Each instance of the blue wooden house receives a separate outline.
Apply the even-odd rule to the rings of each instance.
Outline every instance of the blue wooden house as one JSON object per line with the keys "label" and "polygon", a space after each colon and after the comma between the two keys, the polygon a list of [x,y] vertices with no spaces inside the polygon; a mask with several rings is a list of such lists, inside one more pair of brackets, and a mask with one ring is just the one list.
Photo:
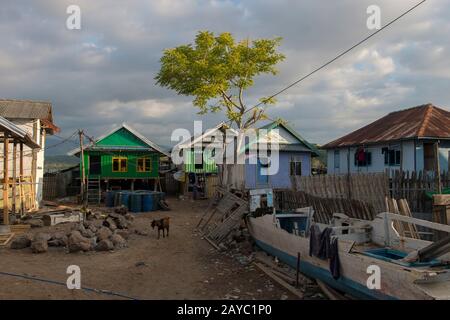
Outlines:
{"label": "blue wooden house", "polygon": [[[306,141],[306,140],[283,120],[279,120],[268,124],[256,130],[256,138],[246,143],[244,147],[239,148],[240,154],[245,153],[245,164],[225,167],[224,179],[224,183],[238,189],[256,189],[261,188],[284,189],[291,188],[291,176],[307,176],[311,175],[312,163],[312,157],[318,156],[318,152],[315,146]],[[278,143],[278,171],[269,173],[268,169],[270,165],[271,150],[270,143],[265,151],[261,149],[266,147],[259,145],[265,142]],[[249,153],[252,150],[258,149],[258,153]]]}

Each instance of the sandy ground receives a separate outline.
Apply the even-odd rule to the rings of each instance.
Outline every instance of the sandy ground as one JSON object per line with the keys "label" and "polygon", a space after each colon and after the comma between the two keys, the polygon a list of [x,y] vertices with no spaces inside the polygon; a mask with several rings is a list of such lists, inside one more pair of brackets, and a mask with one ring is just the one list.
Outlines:
{"label": "sandy ground", "polygon": [[[81,285],[87,287],[112,291],[139,299],[269,299],[294,298],[291,294],[273,282],[263,273],[251,266],[244,266],[235,259],[217,251],[198,235],[193,232],[207,202],[195,202],[188,200],[169,199],[168,202],[172,210],[167,212],[160,211],[136,215],[133,227],[150,232],[148,236],[133,234],[128,241],[128,248],[112,252],[66,253],[65,248],[50,248],[47,253],[33,254],[30,249],[14,250],[7,248],[0,249],[0,271],[54,280],[65,283],[68,276],[65,271],[69,265],[78,265],[81,269]],[[50,283],[13,277],[0,274],[2,285],[0,289],[0,299],[121,299],[114,296],[80,290],[69,290],[65,287]],[[171,216],[170,238],[157,239],[157,232],[150,228],[151,219]]]}

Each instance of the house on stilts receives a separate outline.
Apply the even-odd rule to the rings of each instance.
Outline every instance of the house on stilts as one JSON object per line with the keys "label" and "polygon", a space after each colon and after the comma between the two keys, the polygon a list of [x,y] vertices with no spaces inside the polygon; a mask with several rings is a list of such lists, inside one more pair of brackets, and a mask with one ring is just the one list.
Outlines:
{"label": "house on stilts", "polygon": [[[80,169],[82,165],[81,161],[84,161],[85,175],[88,187],[88,197],[92,196],[92,201],[95,202],[101,201],[95,196],[101,194],[100,190],[126,190],[149,189],[153,190],[160,187],[159,175],[160,157],[170,157],[169,153],[128,125],[123,124],[95,140],[87,144],[83,147],[84,159],[80,159]],[[81,153],[80,147],[68,153],[80,157]]]}

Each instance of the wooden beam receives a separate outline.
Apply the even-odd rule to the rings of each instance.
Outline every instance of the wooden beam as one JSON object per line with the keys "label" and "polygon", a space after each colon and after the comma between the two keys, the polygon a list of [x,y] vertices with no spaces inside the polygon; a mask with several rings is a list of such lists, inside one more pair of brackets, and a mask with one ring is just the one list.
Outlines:
{"label": "wooden beam", "polygon": [[20,199],[20,208],[21,216],[23,216],[25,211],[24,206],[24,189],[23,185],[24,173],[23,153],[23,144],[24,143],[20,142],[19,155],[19,179],[20,183],[19,187]]}
{"label": "wooden beam", "polygon": [[263,265],[259,263],[255,262],[254,263],[255,267],[256,266],[273,280],[290,292],[294,295],[298,297],[299,299],[303,299],[304,297],[303,293],[283,280],[279,277],[274,274],[271,270],[267,268]]}
{"label": "wooden beam", "polygon": [[3,179],[4,177],[3,184],[3,222],[5,225],[9,225],[9,209],[8,205],[9,195],[9,146],[9,140],[7,137],[6,133],[4,133],[4,155],[3,159],[4,163],[4,169],[3,167],[4,172]]}
{"label": "wooden beam", "polygon": [[17,175],[17,143],[14,139],[13,144],[13,156],[12,171],[13,169],[12,176],[13,180],[12,187],[12,214],[15,214],[16,212],[16,195]]}

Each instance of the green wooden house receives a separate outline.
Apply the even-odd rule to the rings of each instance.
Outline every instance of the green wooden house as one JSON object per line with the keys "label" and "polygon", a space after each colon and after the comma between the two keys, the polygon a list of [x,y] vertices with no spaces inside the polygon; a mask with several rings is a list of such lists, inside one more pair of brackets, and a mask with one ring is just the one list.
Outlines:
{"label": "green wooden house", "polygon": [[[219,171],[214,159],[215,155],[214,153],[216,149],[219,150],[223,147],[222,143],[216,143],[214,137],[218,135],[223,135],[226,129],[230,129],[223,122],[212,128],[207,130],[201,135],[182,142],[178,145],[174,147],[176,153],[181,151],[183,159],[183,171],[187,173],[204,174],[215,174]],[[212,145],[214,145],[214,148],[205,148]]]}
{"label": "green wooden house", "polygon": [[[97,180],[105,184],[107,188],[112,184],[121,185],[123,189],[134,189],[135,182],[148,184],[150,180],[159,178],[159,168],[160,158],[170,154],[157,145],[126,124],[122,124],[121,126],[102,136],[84,147],[84,163],[86,180]],[[80,156],[80,149],[78,148],[68,154]]]}

